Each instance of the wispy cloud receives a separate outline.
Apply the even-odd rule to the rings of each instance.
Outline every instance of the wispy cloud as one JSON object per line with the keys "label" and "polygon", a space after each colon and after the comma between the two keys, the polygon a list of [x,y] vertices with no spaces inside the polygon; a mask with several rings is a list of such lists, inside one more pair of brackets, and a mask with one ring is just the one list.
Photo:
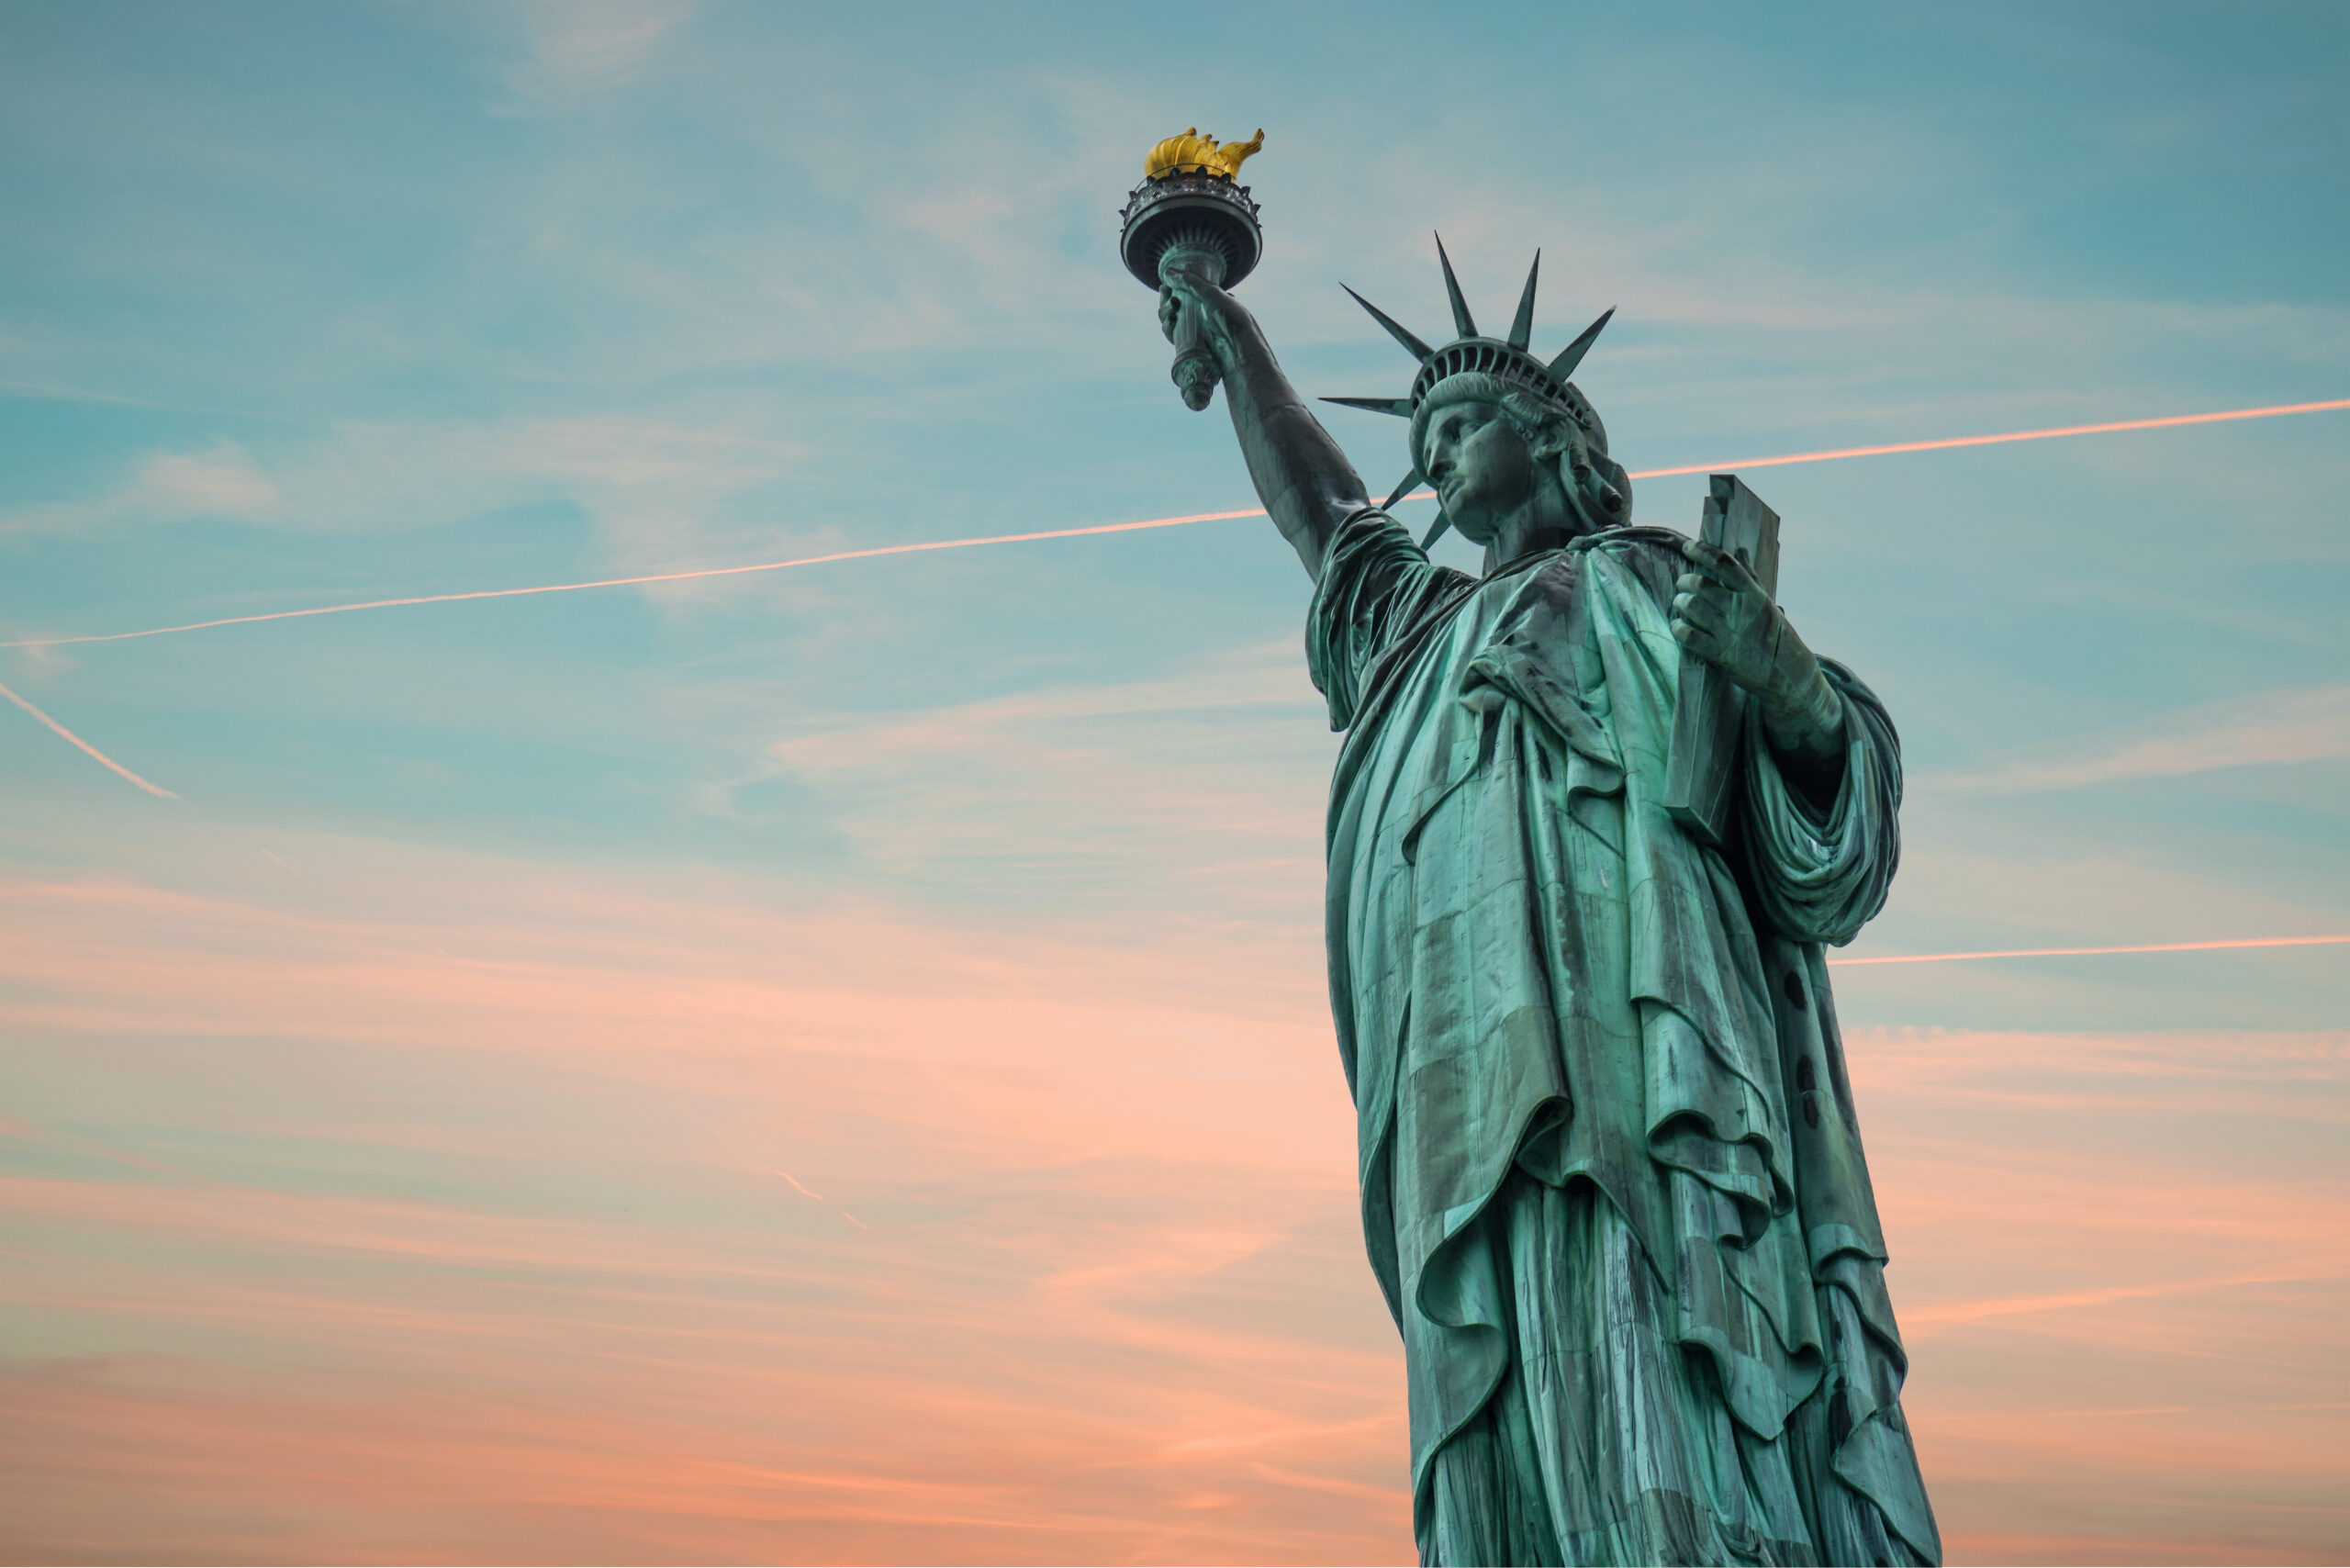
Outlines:
{"label": "wispy cloud", "polygon": [[1969,771],[1919,776],[1920,790],[1986,795],[2037,793],[2143,778],[2172,777],[2230,767],[2314,761],[2350,756],[2350,685],[2262,692],[2176,711],[2150,723],[2009,755]]}
{"label": "wispy cloud", "polygon": [[[1211,894],[1234,916],[1262,917],[1269,900],[1293,918],[1307,915],[1318,868],[1322,781],[1335,741],[1290,644],[1236,651],[1156,679],[1055,685],[916,713],[831,715],[768,745],[760,771],[728,786],[716,809],[738,812],[767,780],[783,778],[817,792],[874,872],[996,887],[1000,898],[1092,887],[1126,903],[1138,895],[1164,901],[1186,882],[1185,908]],[[1288,859],[1294,875],[1265,877],[1264,861]]]}
{"label": "wispy cloud", "polygon": [[221,519],[299,533],[388,533],[440,528],[505,507],[570,500],[595,517],[621,549],[673,548],[691,539],[694,514],[727,498],[785,477],[806,454],[804,445],[770,437],[638,418],[578,416],[473,425],[355,422],[264,461],[236,442],[220,441],[189,451],[151,451],[132,459],[129,473],[93,500],[17,506],[0,514],[0,532],[36,534]]}
{"label": "wispy cloud", "polygon": [[621,86],[641,72],[671,34],[692,19],[699,0],[520,0],[504,12],[520,25],[522,51],[509,68],[507,79],[520,106],[544,108],[571,104],[583,95]]}

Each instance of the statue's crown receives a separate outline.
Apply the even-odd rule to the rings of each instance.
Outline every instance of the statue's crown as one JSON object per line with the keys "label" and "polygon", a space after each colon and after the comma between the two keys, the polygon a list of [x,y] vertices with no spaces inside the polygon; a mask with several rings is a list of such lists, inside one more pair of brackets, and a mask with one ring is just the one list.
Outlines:
{"label": "statue's crown", "polygon": [[1354,291],[1346,291],[1420,364],[1407,396],[1398,398],[1328,398],[1325,401],[1409,418],[1440,380],[1463,372],[1481,372],[1517,383],[1555,402],[1567,399],[1566,383],[1614,313],[1611,307],[1560,353],[1546,363],[1528,352],[1539,264],[1539,250],[1529,271],[1507,340],[1480,336],[1439,237],[1436,242],[1459,338],[1440,348],[1433,348]]}
{"label": "statue's crown", "polygon": [[1263,147],[1263,132],[1260,128],[1248,141],[1220,146],[1215,139],[1192,127],[1181,135],[1166,139],[1155,144],[1146,157],[1146,177],[1156,180],[1173,174],[1203,174],[1228,180],[1236,179],[1241,163]]}
{"label": "statue's crown", "polygon": [[[1456,374],[1478,372],[1515,383],[1551,401],[1572,404],[1567,382],[1614,313],[1612,306],[1556,356],[1546,362],[1528,352],[1539,264],[1539,250],[1528,273],[1511,329],[1505,341],[1480,336],[1438,235],[1437,244],[1458,338],[1440,348],[1433,348],[1350,288],[1346,291],[1420,364],[1407,396],[1400,398],[1325,398],[1325,401],[1410,419],[1438,383]],[[1413,453],[1413,469],[1386,503],[1390,507],[1424,481],[1418,452]],[[1447,525],[1441,516],[1428,540],[1431,543]]]}

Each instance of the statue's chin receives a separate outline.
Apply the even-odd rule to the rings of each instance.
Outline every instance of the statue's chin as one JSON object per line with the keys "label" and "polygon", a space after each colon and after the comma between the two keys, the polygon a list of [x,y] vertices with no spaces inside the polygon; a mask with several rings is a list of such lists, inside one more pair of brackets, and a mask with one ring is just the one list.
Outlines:
{"label": "statue's chin", "polygon": [[1456,497],[1454,505],[1447,508],[1453,530],[1470,542],[1481,547],[1490,546],[1506,531],[1507,525],[1525,510],[1530,497],[1517,497],[1514,504],[1504,507],[1492,506],[1488,498],[1477,496],[1472,489]]}
{"label": "statue's chin", "polygon": [[1467,516],[1450,512],[1453,529],[1480,548],[1489,548],[1511,532],[1531,531],[1557,515],[1557,507],[1542,507],[1539,496],[1521,495],[1512,506],[1502,508],[1480,507]]}
{"label": "statue's chin", "polygon": [[1481,549],[1487,549],[1493,546],[1498,537],[1498,531],[1491,527],[1464,525],[1456,518],[1453,521],[1453,530],[1469,543]]}

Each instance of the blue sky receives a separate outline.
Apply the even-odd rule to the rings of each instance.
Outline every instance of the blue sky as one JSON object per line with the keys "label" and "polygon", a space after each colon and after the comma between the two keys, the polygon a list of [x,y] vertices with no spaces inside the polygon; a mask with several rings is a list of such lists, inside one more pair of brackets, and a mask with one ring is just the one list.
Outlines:
{"label": "blue sky", "polygon": [[[1250,165],[1268,256],[1243,292],[1309,394],[1390,395],[1408,369],[1341,280],[1425,333],[1444,318],[1430,230],[1442,230],[1474,306],[1495,316],[1544,255],[1536,347],[1618,310],[1579,378],[1632,469],[2350,396],[2348,16],[2334,6],[17,6],[0,14],[0,641],[104,633],[351,600],[615,577],[1246,507],[1253,502],[1222,409],[1184,410],[1147,297],[1115,263],[1113,214],[1158,137],[1194,125],[1267,149]],[[1342,1092],[1319,1015],[1319,829],[1332,739],[1299,653],[1306,585],[1261,520],[844,563],[758,576],[226,627],[141,642],[0,650],[0,680],[178,800],[141,795],[14,710],[0,711],[1,836],[17,954],[0,992],[23,1048],[1,1070],[56,1286],[17,1304],[27,1361],[88,1374],[121,1398],[238,1378],[261,1353],[131,1303],[184,1290],[288,1289],[320,1271],[312,1239],[208,1267],[181,1210],[78,1208],[128,1182],[227,1183],[263,1204],[289,1193],[547,1219],[538,1193],[610,1183],[632,1214],[734,1215],[718,1172],[686,1178],[706,1130],[765,1097],[841,1174],[728,1155],[999,1282],[1008,1301],[1079,1266],[1023,1238],[1084,1229],[1258,1236],[1144,1311],[1204,1335],[1273,1289],[1247,1270],[1314,1259],[1289,1287],[1342,1304],[1284,1330],[1304,1361],[1393,1356],[1351,1252]],[[1908,859],[1859,954],[2350,932],[2344,413],[1765,469],[1749,476],[1786,521],[1782,594],[1808,639],[1876,687],[1902,728]],[[2072,1138],[2180,1194],[2259,1187],[2322,1207],[2339,1231],[2343,948],[1849,969],[1839,982],[1856,1040],[1876,1040],[1888,1103],[1872,1137],[1897,1248],[1930,1322],[1971,1323],[1964,1304],[2142,1288],[2164,1241],[2069,1275],[2080,1238],[2028,1196],[1935,1218],[1930,1163],[1900,1138],[2014,1170]],[[1953,1543],[1980,1559],[2150,1549],[2114,1518],[2143,1518],[2164,1463],[2096,1473],[2113,1516],[2020,1501],[2042,1475],[2143,1451],[2125,1417],[2070,1460],[2016,1445],[2039,1385],[2023,1340],[1919,1367],[1983,1408],[1917,1397]],[[1095,1534],[776,1535],[644,1526],[644,1552],[1348,1557],[1395,1545],[1350,1536],[1298,1500],[1340,1494],[1226,1476],[1186,1495],[1205,1534],[1155,1531],[1172,1505],[1145,1486]],[[364,1510],[320,1506],[298,1530],[265,1475],[209,1525],[173,1499],[177,1460],[128,1461],[19,1543],[33,1555],[157,1550],[335,1555]],[[981,1010],[1029,1131],[968,1148],[900,1081],[826,1075]],[[1088,1161],[1197,1140],[1269,1194],[1190,1231]],[[2253,1480],[2162,1538],[2203,1551],[2339,1556],[2340,1512],[2288,1508]],[[1184,1051],[1295,1112],[1262,1141],[1214,1096],[1135,1111],[1125,1072]],[[2225,1331],[2260,1337],[2337,1310],[2344,1268],[2213,1263],[2210,1279],[2292,1277],[2324,1308],[2244,1305]],[[1332,1484],[1400,1507],[1400,1452],[1367,1405]],[[512,1540],[574,1548],[542,1523],[436,1521],[410,1551],[496,1556]],[[1382,490],[1405,465],[1396,421],[1333,409],[1329,423]],[[2010,1062],[1947,1126],[1919,1060]],[[541,1100],[532,1051],[584,1029],[604,1065]],[[1016,1217],[921,1233],[931,1201],[1009,1216],[958,1182],[1027,1182]],[[2138,1394],[2177,1377],[2182,1318],[2110,1376]],[[936,1479],[950,1462],[890,1458],[874,1442],[807,1439],[871,1474]],[[446,961],[573,977],[491,1002]],[[1691,527],[1701,476],[1651,481],[1641,521]],[[836,1291],[882,1290],[903,1260],[805,1262]],[[976,1356],[989,1399],[1027,1384],[1012,1339]],[[2053,1130],[2031,1066],[2093,1087]],[[873,1355],[901,1372],[938,1325],[917,1311]],[[573,1017],[564,997],[632,974],[644,983],[605,1012]],[[2219,1115],[2161,1098],[2225,1070]],[[2338,1318],[2297,1385],[2343,1372]],[[358,1365],[381,1347],[326,1336],[317,1365]],[[420,1356],[452,1400],[489,1374]],[[104,1235],[120,1294],[71,1261]],[[448,1310],[505,1309],[453,1273]],[[62,1406],[39,1441],[103,1429]]]}

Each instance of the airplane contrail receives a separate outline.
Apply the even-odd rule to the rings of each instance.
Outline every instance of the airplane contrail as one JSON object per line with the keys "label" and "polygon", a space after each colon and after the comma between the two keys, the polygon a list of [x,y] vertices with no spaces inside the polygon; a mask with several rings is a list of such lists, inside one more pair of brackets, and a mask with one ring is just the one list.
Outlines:
{"label": "airplane contrail", "polygon": [[161,798],[178,799],[175,793],[154,784],[117,762],[6,686],[0,684],[0,695],[103,766],[142,790]]}
{"label": "airplane contrail", "polygon": [[807,1187],[789,1173],[780,1168],[767,1168],[774,1174],[780,1176],[799,1193],[831,1208],[861,1230],[870,1231],[871,1227],[853,1214]]}
{"label": "airplane contrail", "polygon": [[1827,960],[1829,968],[2043,957],[2154,953],[2294,946],[2350,943],[2350,934],[2220,940],[2149,945],[2009,950],[1833,958]]}
{"label": "airplane contrail", "polygon": [[563,592],[751,574],[888,555],[1161,528],[1266,515],[1259,508],[1044,532],[890,545],[779,561],[559,584],[381,599],[233,617],[125,633],[20,640],[0,644],[0,647],[38,647],[142,638],[228,626],[387,608]]}
{"label": "airplane contrail", "polygon": [[1765,467],[1861,457],[1952,449],[2093,434],[2152,430],[2350,409],[2350,398],[2316,402],[2065,427],[1835,450],[1669,468],[1630,475],[1634,479],[1680,476],[1724,469]]}
{"label": "airplane contrail", "polygon": [[[374,610],[653,584],[768,572],[889,555],[1124,532],[1264,516],[1264,508],[1249,508],[1119,523],[867,548],[785,560],[549,585],[386,599],[230,617],[121,633],[32,638],[0,643],[0,647],[40,647],[138,639],[230,626]],[[2333,400],[1818,452],[1695,465],[1631,473],[1633,479],[1649,479],[1738,468],[1774,466],[2077,436],[2232,421],[2350,409],[2350,399]],[[1423,499],[1428,493],[1421,490],[1405,498]]]}

